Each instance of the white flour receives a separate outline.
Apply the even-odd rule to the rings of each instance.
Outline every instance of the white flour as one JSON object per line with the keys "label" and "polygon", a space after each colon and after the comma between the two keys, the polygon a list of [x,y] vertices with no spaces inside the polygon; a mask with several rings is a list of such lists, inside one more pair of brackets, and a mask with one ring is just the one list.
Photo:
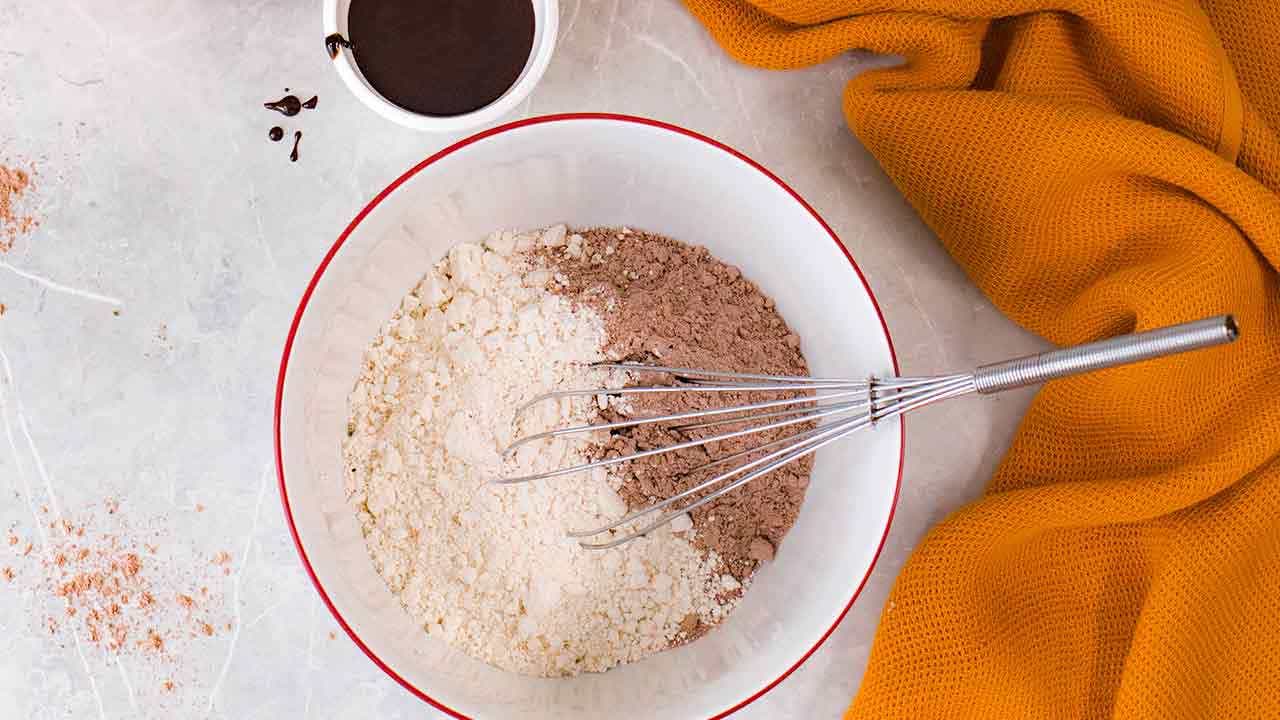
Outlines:
{"label": "white flour", "polygon": [[538,244],[565,244],[563,226],[528,235],[497,234],[484,243],[457,245],[408,296],[367,351],[360,377],[350,397],[350,436],[344,444],[350,495],[377,570],[427,633],[500,668],[548,677],[601,670],[663,650],[684,637],[680,624],[692,615],[714,624],[732,608],[715,598],[725,590],[714,555],[704,560],[687,535],[665,528],[608,552],[585,550],[564,534],[622,516],[626,509],[604,470],[511,486],[488,485],[489,478],[539,472],[586,461],[575,442],[558,439],[526,447],[504,466],[500,451],[516,437],[558,425],[580,424],[591,419],[593,398],[542,404],[513,427],[513,409],[549,390],[600,386],[606,378],[580,364],[603,358],[604,324],[594,312],[547,292],[550,272],[530,266],[528,251]]}

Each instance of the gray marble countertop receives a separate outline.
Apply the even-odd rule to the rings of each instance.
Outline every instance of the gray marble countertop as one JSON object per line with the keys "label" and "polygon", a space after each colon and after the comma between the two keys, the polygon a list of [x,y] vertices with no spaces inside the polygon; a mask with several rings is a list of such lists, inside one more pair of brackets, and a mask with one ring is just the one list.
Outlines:
{"label": "gray marble countertop", "polygon": [[[135,527],[155,528],[174,563],[227,551],[232,560],[207,580],[220,630],[159,665],[135,652],[112,653],[46,624],[40,564],[0,545],[0,564],[18,571],[0,590],[0,707],[5,717],[395,718],[440,716],[381,673],[340,631],[313,591],[295,554],[278,502],[271,452],[271,408],[281,343],[304,284],[340,229],[384,185],[417,161],[457,138],[405,131],[375,116],[344,90],[323,52],[319,0],[124,0],[11,0],[0,4],[0,165],[37,167],[36,184],[24,199],[42,223],[0,257],[0,401],[5,437],[0,443],[0,531],[37,539],[53,513],[77,519],[112,496]],[[649,116],[689,127],[744,150],[792,184],[827,219],[858,260],[883,308],[905,373],[945,372],[1039,348],[1040,343],[1005,320],[973,287],[843,123],[839,99],[848,79],[882,59],[850,54],[814,69],[771,73],[741,66],[725,56],[675,0],[562,0],[559,46],[543,82],[512,117],[567,111],[611,111]],[[833,718],[857,690],[883,601],[898,570],[928,527],[981,491],[1031,396],[1024,392],[930,408],[909,420],[905,482],[891,535],[862,597],[828,642],[785,682],[737,716],[745,718]],[[285,89],[320,97],[318,110],[286,120],[261,108]],[[288,162],[288,144],[267,141],[273,124],[304,130],[298,163]]]}

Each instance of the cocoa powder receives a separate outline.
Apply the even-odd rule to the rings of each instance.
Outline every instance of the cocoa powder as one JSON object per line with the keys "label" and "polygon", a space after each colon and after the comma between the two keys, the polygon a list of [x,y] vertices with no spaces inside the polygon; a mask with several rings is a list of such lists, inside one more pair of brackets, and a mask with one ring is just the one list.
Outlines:
{"label": "cocoa powder", "polygon": [[[32,597],[31,621],[38,622],[60,646],[85,642],[101,650],[109,660],[130,656],[130,662],[144,662],[150,671],[189,674],[199,671],[198,665],[184,661],[192,646],[189,638],[211,638],[228,619],[227,601],[222,595],[212,596],[201,583],[218,576],[215,568],[198,561],[210,554],[172,544],[159,554],[159,547],[141,541],[142,536],[161,542],[166,535],[162,518],[130,517],[114,498],[76,508],[74,515],[58,516],[42,505],[34,518],[39,525],[21,532],[40,541],[40,549],[19,535],[19,525],[10,526],[0,547],[8,550],[0,574],[6,581],[0,587]],[[220,566],[231,567],[231,555],[219,551],[214,557],[227,559]]]}
{"label": "cocoa powder", "polygon": [[0,164],[0,253],[9,251],[18,236],[28,232],[39,224],[35,217],[18,212],[18,203],[31,184],[31,174],[20,168],[12,168]]}
{"label": "cocoa powder", "polygon": [[[719,261],[703,247],[694,247],[660,235],[623,228],[593,228],[576,231],[563,246],[539,250],[556,275],[551,289],[594,308],[604,319],[610,340],[605,352],[614,359],[713,370],[807,376],[808,367],[800,351],[800,339],[778,314],[772,301],[734,267]],[[795,521],[808,484],[812,461],[808,456],[758,478],[691,513],[694,545],[720,555],[727,573],[744,582],[762,561],[772,560],[775,548]],[[672,496],[727,468],[689,472],[709,461],[758,446],[806,428],[802,425],[776,429],[633,461],[622,466],[623,485],[618,492],[632,510]],[[694,437],[706,437],[745,427],[741,424],[682,430],[654,424],[617,430],[599,450],[601,456],[614,456],[670,445]],[[752,403],[782,396],[763,393],[686,393],[632,395],[632,417]],[[665,376],[648,373],[637,376],[640,384],[668,381]],[[622,419],[610,409],[601,411],[605,420]]]}

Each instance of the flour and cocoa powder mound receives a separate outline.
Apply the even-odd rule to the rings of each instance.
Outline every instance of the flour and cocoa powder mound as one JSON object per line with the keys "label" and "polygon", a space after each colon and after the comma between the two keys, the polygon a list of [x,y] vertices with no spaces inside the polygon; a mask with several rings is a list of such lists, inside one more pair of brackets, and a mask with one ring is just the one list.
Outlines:
{"label": "flour and cocoa powder mound", "polygon": [[343,443],[348,495],[375,568],[423,632],[493,666],[528,675],[557,676],[605,670],[685,642],[697,628],[716,624],[734,608],[740,583],[721,569],[718,556],[698,549],[668,526],[627,545],[602,551],[584,548],[566,532],[605,524],[627,512],[613,479],[603,468],[573,476],[497,485],[493,480],[547,472],[588,462],[582,442],[551,436],[503,453],[517,438],[590,421],[600,409],[594,396],[539,403],[514,413],[544,392],[614,384],[610,372],[586,365],[604,360],[605,323],[597,313],[547,291],[554,274],[535,260],[534,248],[564,245],[565,226],[540,231],[495,233],[482,243],[457,244],[402,301],[368,349],[349,399],[349,422]]}
{"label": "flour and cocoa powder mound", "polygon": [[[608,340],[604,353],[613,359],[711,370],[808,376],[808,367],[800,351],[800,340],[776,311],[774,303],[734,267],[719,260],[703,247],[694,247],[660,235],[623,228],[592,228],[573,233],[562,248],[544,248],[539,252],[558,274],[551,289],[594,308],[604,318]],[[813,459],[809,455],[757,479],[692,512],[694,545],[717,553],[727,571],[740,581],[748,579],[761,561],[771,560],[778,544],[795,521],[808,484]],[[790,426],[632,461],[617,471],[624,479],[619,493],[632,510],[672,496],[728,468],[722,466],[689,475],[691,468],[793,434],[808,426]],[[764,393],[689,393],[631,395],[631,415],[654,415],[753,403],[782,397]],[[616,431],[599,454],[613,457],[740,429],[742,424],[681,431],[653,423]],[[609,408],[601,412],[605,420],[625,419]],[[639,385],[662,381],[662,376],[645,375]]]}
{"label": "flour and cocoa powder mound", "polygon": [[631,542],[603,550],[584,547],[567,532],[606,525],[632,510],[675,495],[715,472],[693,468],[804,429],[799,425],[571,475],[504,483],[492,481],[539,475],[613,456],[723,433],[726,426],[681,430],[650,424],[595,434],[584,442],[544,431],[593,422],[757,402],[782,396],[744,392],[560,397],[558,401],[534,401],[543,394],[651,381],[649,372],[605,370],[593,365],[604,360],[658,361],[667,365],[788,375],[808,374],[798,338],[754,285],[706,251],[664,237],[622,229],[596,228],[572,234],[562,225],[539,230],[495,233],[484,241],[456,244],[406,296],[368,347],[349,398],[349,419],[343,445],[348,500],[357,517],[374,567],[423,632],[496,667],[530,675],[559,676],[607,669],[696,639],[731,614],[760,562],[769,560],[800,510],[811,465],[808,459],[789,464]]}

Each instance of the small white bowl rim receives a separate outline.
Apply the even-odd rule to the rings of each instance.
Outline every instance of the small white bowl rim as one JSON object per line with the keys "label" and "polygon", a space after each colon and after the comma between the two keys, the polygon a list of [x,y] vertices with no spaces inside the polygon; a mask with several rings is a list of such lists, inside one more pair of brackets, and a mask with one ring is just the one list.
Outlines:
{"label": "small white bowl rim", "polygon": [[[495,135],[534,125],[581,120],[611,121],[646,126],[672,132],[707,144],[737,158],[775,183],[811,214],[849,261],[876,313],[889,351],[894,375],[900,374],[900,367],[886,318],[861,268],[830,226],[802,196],[783,180],[746,154],[719,141],[675,124],[638,116],[598,112],[580,112],[539,116],[513,121],[482,131],[458,141],[421,161],[394,180],[357,213],[323,257],[302,295],[286,337],[279,368],[273,414],[273,438],[278,487],[287,525],[305,570],[322,601],[343,630],[374,664],[411,694],[451,717],[466,720],[472,719],[435,699],[403,677],[381,659],[351,627],[330,598],[311,564],[294,520],[283,468],[282,419],[284,393],[291,351],[310,299],[331,262],[362,220],[396,189],[425,168],[472,144]],[[899,416],[899,456],[893,496],[880,538],[871,562],[844,607],[813,646],[769,684],[709,719],[718,720],[730,716],[763,696],[787,678],[821,647],[845,618],[865,587],[885,547],[900,497],[905,465],[906,426],[904,416]]]}
{"label": "small white bowl rim", "polygon": [[[442,133],[463,131],[478,128],[501,118],[513,110],[529,96],[547,69],[556,45],[559,21],[558,0],[532,0],[536,12],[541,7],[540,23],[542,31],[538,45],[534,49],[521,76],[504,94],[490,104],[469,113],[447,116],[430,116],[409,111],[391,102],[371,87],[360,74],[349,50],[340,51],[331,61],[343,83],[362,103],[383,117],[405,127],[421,131]],[[340,30],[339,0],[323,0],[323,31],[326,38]]]}

